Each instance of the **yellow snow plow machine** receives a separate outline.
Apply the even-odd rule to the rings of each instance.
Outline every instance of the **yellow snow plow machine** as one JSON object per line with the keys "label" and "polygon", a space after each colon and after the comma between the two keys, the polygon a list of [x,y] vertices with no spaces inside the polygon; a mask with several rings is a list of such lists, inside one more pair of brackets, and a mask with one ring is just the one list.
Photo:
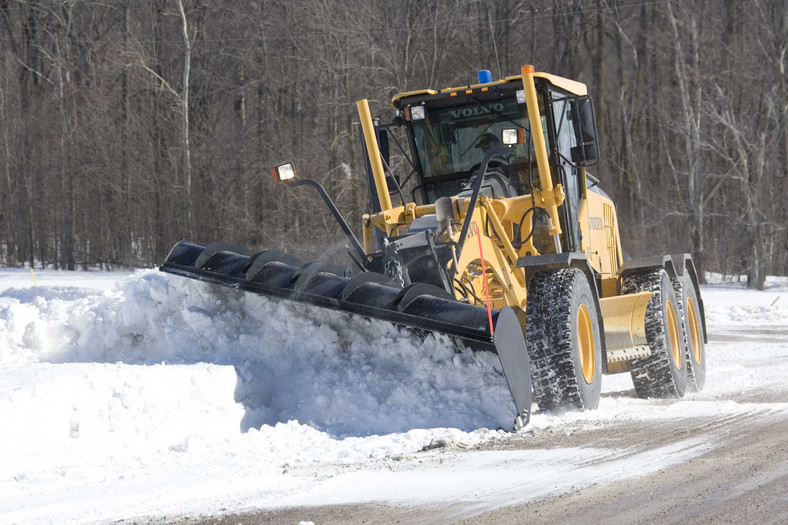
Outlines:
{"label": "yellow snow plow machine", "polygon": [[[691,255],[662,255],[624,262],[614,204],[587,169],[599,162],[595,114],[585,84],[522,67],[521,74],[493,82],[488,71],[479,72],[479,84],[439,90],[427,89],[399,94],[392,101],[397,114],[389,125],[374,121],[366,100],[358,101],[371,212],[362,216],[363,236],[358,240],[320,184],[299,177],[292,163],[272,168],[274,180],[292,186],[309,186],[317,190],[348,239],[348,251],[358,270],[355,274],[324,261],[306,263],[274,250],[255,252],[221,240],[205,247],[181,241],[174,246],[160,270],[286,301],[294,301],[388,322],[425,337],[440,334],[455,348],[497,353],[516,408],[515,428],[528,424],[533,398],[541,409],[594,409],[599,404],[602,374],[631,372],[638,397],[681,397],[687,389],[701,390],[705,379],[705,320],[697,277]],[[390,154],[395,146],[409,172],[403,179],[393,172]]]}

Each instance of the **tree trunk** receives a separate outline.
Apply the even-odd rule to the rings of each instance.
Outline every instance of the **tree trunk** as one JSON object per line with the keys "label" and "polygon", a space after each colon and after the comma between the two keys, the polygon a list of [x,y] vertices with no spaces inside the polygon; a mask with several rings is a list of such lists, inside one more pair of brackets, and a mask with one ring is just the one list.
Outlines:
{"label": "tree trunk", "polygon": [[182,166],[185,190],[184,195],[185,233],[188,239],[193,237],[192,202],[192,180],[191,159],[189,113],[190,74],[191,64],[191,43],[187,18],[182,0],[178,0],[178,7],[181,19],[182,40],[184,45],[181,96],[182,130]]}
{"label": "tree trunk", "polygon": [[[14,191],[14,186],[11,176],[11,163],[8,130],[7,126],[3,124],[3,134],[2,138],[3,148],[3,171],[6,189],[2,196],[2,202],[0,202],[4,216],[2,221],[6,226],[5,230],[6,252],[5,264],[9,266],[16,266],[17,262],[15,246],[13,241],[14,237],[12,227],[12,218],[14,214],[12,202]],[[0,122],[4,123],[8,122],[6,107],[5,86],[0,86]]]}
{"label": "tree trunk", "polygon": [[58,36],[55,34],[56,66],[58,97],[58,111],[61,123],[59,143],[59,176],[60,194],[63,201],[60,208],[61,218],[61,250],[59,256],[61,267],[70,270],[75,270],[74,247],[74,211],[73,182],[69,164],[69,144],[70,126],[66,95],[69,90],[67,86],[68,81],[67,74],[63,66],[64,57],[62,56]]}
{"label": "tree trunk", "polygon": [[677,20],[674,14],[671,1],[666,3],[668,18],[673,34],[674,67],[678,85],[682,127],[687,166],[688,199],[691,204],[692,219],[690,224],[691,230],[690,235],[693,241],[693,250],[700,283],[705,283],[705,273],[703,246],[703,226],[704,220],[703,209],[703,174],[701,168],[700,127],[700,109],[701,97],[699,43],[698,28],[695,13],[689,10],[688,15],[681,20],[689,26],[690,62],[687,63]]}

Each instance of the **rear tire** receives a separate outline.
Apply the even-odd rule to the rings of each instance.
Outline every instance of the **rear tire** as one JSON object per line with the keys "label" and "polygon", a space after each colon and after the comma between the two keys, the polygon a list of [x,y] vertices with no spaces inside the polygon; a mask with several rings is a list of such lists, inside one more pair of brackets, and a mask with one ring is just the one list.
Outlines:
{"label": "rear tire", "polygon": [[623,279],[622,292],[626,294],[647,291],[651,291],[653,295],[647,307],[645,318],[646,338],[652,354],[645,358],[632,360],[630,364],[631,374],[637,395],[641,398],[679,398],[683,396],[687,387],[687,367],[685,363],[682,340],[679,304],[671,281],[665,270],[661,269],[627,275]]}
{"label": "rear tire", "polygon": [[601,392],[602,359],[601,350],[601,334],[594,295],[584,273],[576,269],[563,269],[538,274],[529,282],[526,315],[526,344],[531,361],[532,379],[535,399],[542,410],[562,408],[591,409],[598,408]]}
{"label": "rear tire", "polygon": [[706,365],[705,345],[704,343],[705,337],[701,315],[700,305],[694,285],[690,277],[686,274],[680,278],[682,292],[681,303],[683,308],[684,341],[685,361],[687,368],[687,387],[690,392],[701,391],[705,385]]}

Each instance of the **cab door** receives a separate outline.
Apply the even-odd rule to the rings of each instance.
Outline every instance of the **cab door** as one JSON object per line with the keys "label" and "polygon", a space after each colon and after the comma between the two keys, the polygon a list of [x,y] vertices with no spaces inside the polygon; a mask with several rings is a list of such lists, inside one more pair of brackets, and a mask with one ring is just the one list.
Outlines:
{"label": "cab door", "polygon": [[551,134],[554,138],[553,153],[551,157],[551,169],[554,174],[554,183],[559,183],[563,185],[565,193],[565,200],[561,208],[561,226],[564,233],[563,238],[563,251],[581,251],[581,229],[579,225],[582,201],[584,200],[584,189],[581,183],[581,169],[575,166],[571,160],[571,149],[577,145],[577,140],[574,129],[572,101],[574,97],[551,89],[550,96],[552,109]]}

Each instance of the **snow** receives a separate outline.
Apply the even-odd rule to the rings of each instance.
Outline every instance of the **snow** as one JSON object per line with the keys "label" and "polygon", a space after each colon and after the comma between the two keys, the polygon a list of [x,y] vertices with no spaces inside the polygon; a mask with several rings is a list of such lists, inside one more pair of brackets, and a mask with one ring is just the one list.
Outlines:
{"label": "snow", "polygon": [[[102,290],[113,287],[116,282],[129,276],[129,272],[110,272],[94,270],[86,271],[58,271],[34,269],[33,274],[39,287],[37,293],[47,289],[56,289],[59,294],[64,292],[63,288],[76,289],[80,291],[91,290]],[[33,287],[33,278],[29,267],[21,268],[14,268],[0,267],[0,290],[6,290],[10,288],[23,289]]]}
{"label": "snow", "polygon": [[788,316],[788,278],[770,278],[763,292],[746,291],[746,282],[722,282],[709,287],[708,291],[712,299],[711,306],[706,312],[707,323],[730,326],[745,326],[784,325]]}
{"label": "snow", "polygon": [[[675,444],[655,449],[643,454],[611,460],[609,450],[589,448],[573,448],[507,451],[483,451],[470,454],[451,453],[442,455],[440,460],[427,460],[432,464],[417,470],[373,472],[361,471],[340,474],[324,483],[310,494],[310,504],[317,505],[343,504],[358,501],[360,495],[367,501],[388,501],[393,503],[426,506],[442,501],[461,501],[472,495],[476,511],[510,505],[516,501],[522,501],[525,494],[530,499],[537,499],[557,492],[590,485],[611,478],[619,480],[654,472],[698,455],[711,447],[699,439],[688,439]],[[277,503],[283,507],[303,504],[299,497],[287,497]],[[595,466],[588,466],[606,459],[610,460]],[[435,465],[439,462],[451,464],[446,466]]]}
{"label": "snow", "polygon": [[[86,521],[208,513],[251,508],[381,501],[415,504],[472,499],[484,509],[596,483],[604,478],[641,475],[702,453],[714,444],[690,440],[604,462],[612,451],[585,447],[518,451],[418,452],[434,439],[447,439],[466,447],[492,440],[507,440],[514,408],[495,356],[485,353],[452,353],[434,338],[422,341],[380,323],[352,320],[347,315],[321,310],[315,318],[303,307],[214,287],[151,270],[128,273],[38,271],[35,288],[28,270],[0,269],[0,451],[0,523]],[[788,280],[769,279],[766,292],[745,291],[743,283],[720,282],[702,289],[711,338],[706,390],[672,402],[635,399],[628,374],[603,377],[603,398],[597,411],[534,415],[527,430],[692,417],[727,417],[741,414],[788,412],[786,404],[736,401],[731,397],[785,389],[788,320]]]}
{"label": "snow", "polygon": [[[208,363],[233,370],[238,382],[230,388],[228,402],[242,401],[245,408],[242,430],[295,419],[338,437],[388,433],[423,427],[510,427],[514,407],[493,353],[455,353],[433,338],[421,341],[380,322],[350,320],[349,315],[271,300],[257,295],[215,288],[203,283],[153,271],[140,272],[111,289],[96,294],[72,289],[7,289],[1,296],[8,304],[0,313],[0,343],[6,350],[0,357],[0,366],[22,366],[37,363],[121,363],[133,365]],[[483,399],[472,395],[484,391]]]}

